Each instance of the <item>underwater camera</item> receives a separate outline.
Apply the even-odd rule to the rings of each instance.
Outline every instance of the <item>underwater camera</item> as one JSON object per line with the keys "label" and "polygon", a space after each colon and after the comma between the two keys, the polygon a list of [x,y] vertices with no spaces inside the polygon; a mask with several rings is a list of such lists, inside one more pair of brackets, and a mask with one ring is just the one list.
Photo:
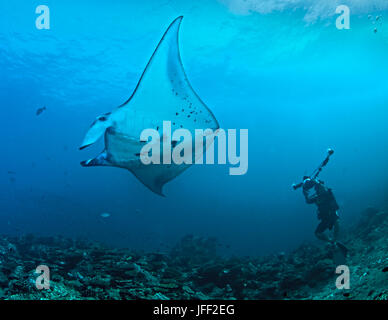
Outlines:
{"label": "underwater camera", "polygon": [[327,164],[329,160],[331,155],[333,155],[334,151],[333,149],[329,148],[328,147],[327,154],[327,155],[323,162],[318,166],[318,168],[314,170],[312,174],[309,176],[305,176],[303,179],[303,181],[297,184],[294,183],[292,186],[293,189],[296,190],[303,186],[305,180],[308,178],[312,180],[316,179],[322,170]]}

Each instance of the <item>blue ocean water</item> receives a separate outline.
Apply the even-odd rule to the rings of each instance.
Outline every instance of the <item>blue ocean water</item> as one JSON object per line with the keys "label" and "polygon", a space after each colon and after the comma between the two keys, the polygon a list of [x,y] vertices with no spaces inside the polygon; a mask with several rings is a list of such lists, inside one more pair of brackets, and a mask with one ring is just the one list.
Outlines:
{"label": "blue ocean water", "polygon": [[[388,93],[388,31],[387,12],[384,6],[354,7],[349,31],[335,28],[335,5],[305,12],[311,1],[300,1],[298,6],[271,6],[271,1],[264,2],[268,7],[238,8],[239,1],[62,1],[54,0],[43,3],[28,0],[11,2],[0,0],[0,95],[2,118],[0,133],[2,148],[0,178],[0,234],[64,235],[102,241],[111,245],[150,250],[163,250],[188,233],[218,238],[221,243],[230,245],[229,253],[257,255],[293,249],[303,241],[312,239],[317,222],[315,208],[306,205],[300,191],[293,191],[290,185],[312,170],[322,161],[328,146],[336,150],[333,158],[320,177],[333,189],[339,203],[342,225],[348,225],[368,206],[382,207],[386,205],[388,132],[386,128]],[[184,15],[180,32],[180,47],[183,65],[194,89],[215,115],[222,128],[249,129],[249,170],[245,176],[230,176],[226,165],[193,166],[165,187],[165,199],[152,193],[127,171],[114,168],[82,168],[79,162],[97,154],[103,147],[103,142],[83,151],[78,150],[88,127],[98,115],[108,112],[128,99],[152,53],[168,25],[179,15]],[[35,9],[40,3],[50,7],[50,30],[37,30]],[[47,109],[37,117],[36,110],[43,106]],[[101,213],[110,213],[108,218],[101,217]]]}

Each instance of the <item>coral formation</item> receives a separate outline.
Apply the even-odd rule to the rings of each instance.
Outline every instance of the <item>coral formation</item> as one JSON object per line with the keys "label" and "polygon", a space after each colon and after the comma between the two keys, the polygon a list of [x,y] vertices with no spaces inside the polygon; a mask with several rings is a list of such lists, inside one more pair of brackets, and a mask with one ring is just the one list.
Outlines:
{"label": "coral formation", "polygon": [[[289,254],[282,253],[265,257],[222,257],[217,255],[217,240],[186,235],[169,253],[141,253],[126,249],[109,248],[98,243],[67,239],[60,237],[36,237],[30,234],[19,237],[4,236],[0,237],[0,299],[158,299],[163,300],[180,299],[365,299],[386,300],[388,296],[388,259],[387,254],[388,236],[388,213],[368,208],[364,213],[359,223],[348,231],[344,243],[349,249],[349,256],[346,263],[350,270],[350,289],[337,289],[335,283],[338,276],[335,272],[336,265],[331,248],[320,244],[304,244]],[[47,265],[50,269],[50,289],[37,290],[36,285],[37,275],[34,271],[38,265]]]}

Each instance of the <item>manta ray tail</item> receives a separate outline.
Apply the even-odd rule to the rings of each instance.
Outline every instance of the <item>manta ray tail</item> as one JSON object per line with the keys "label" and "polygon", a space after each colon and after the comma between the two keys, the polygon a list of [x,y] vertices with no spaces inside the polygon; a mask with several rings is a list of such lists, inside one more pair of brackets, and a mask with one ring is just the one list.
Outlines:
{"label": "manta ray tail", "polygon": [[96,119],[91,125],[86,135],[80,148],[79,149],[81,150],[91,145],[97,141],[104,133],[107,128],[112,124],[111,118],[110,117],[111,113],[107,113],[103,115],[96,118]]}

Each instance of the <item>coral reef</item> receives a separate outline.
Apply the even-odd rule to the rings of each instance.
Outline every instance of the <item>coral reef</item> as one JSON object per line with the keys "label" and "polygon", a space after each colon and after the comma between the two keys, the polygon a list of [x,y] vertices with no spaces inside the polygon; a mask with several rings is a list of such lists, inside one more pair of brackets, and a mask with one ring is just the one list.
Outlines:
{"label": "coral reef", "polygon": [[[335,272],[337,264],[332,248],[318,244],[304,244],[289,254],[282,253],[265,257],[222,257],[217,255],[217,240],[186,235],[169,253],[141,253],[126,249],[109,248],[98,243],[67,239],[60,237],[36,237],[32,235],[18,237],[0,236],[0,299],[158,299],[163,300],[180,299],[365,299],[386,300],[388,296],[388,259],[387,255],[388,235],[388,214],[371,208],[364,212],[359,223],[349,230],[343,242],[349,249],[349,256],[346,262],[350,270],[350,289],[337,289],[335,283],[338,276]],[[47,265],[50,269],[50,289],[36,289],[36,268],[40,265]]]}

